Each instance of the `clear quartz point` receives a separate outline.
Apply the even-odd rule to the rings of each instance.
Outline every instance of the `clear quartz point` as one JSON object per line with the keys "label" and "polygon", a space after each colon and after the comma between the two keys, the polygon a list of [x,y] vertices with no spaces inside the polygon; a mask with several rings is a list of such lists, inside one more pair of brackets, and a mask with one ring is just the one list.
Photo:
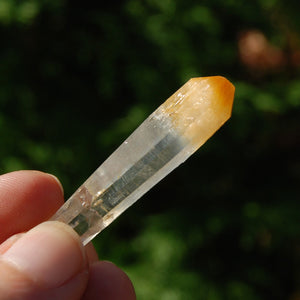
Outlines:
{"label": "clear quartz point", "polygon": [[192,78],[185,84],[143,122],[119,147],[83,184],[56,213],[51,219],[63,222],[70,225],[80,236],[84,245],[90,241],[124,211],[152,187],[191,155],[227,121],[231,114],[235,88],[226,78],[218,76],[208,77]]}

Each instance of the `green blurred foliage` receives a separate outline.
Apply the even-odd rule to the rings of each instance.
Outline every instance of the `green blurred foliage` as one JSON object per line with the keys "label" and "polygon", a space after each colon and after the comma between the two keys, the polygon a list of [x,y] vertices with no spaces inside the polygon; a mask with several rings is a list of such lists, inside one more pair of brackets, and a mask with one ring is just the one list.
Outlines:
{"label": "green blurred foliage", "polygon": [[[96,168],[138,125],[145,117],[192,76],[225,75],[236,85],[236,95],[232,119],[188,161],[159,184],[101,234],[95,241],[100,257],[114,261],[125,269],[132,279],[139,299],[205,299],[209,300],[230,299],[299,299],[300,270],[299,240],[300,124],[300,87],[299,64],[291,59],[294,52],[299,55],[299,1],[265,0],[246,1],[138,0],[115,1],[106,3],[59,0],[0,0],[0,142],[0,173],[21,169],[37,169],[53,173],[62,180],[67,198]],[[249,67],[240,59],[238,43],[241,32],[254,29],[261,31],[287,57],[285,65],[271,70]]]}

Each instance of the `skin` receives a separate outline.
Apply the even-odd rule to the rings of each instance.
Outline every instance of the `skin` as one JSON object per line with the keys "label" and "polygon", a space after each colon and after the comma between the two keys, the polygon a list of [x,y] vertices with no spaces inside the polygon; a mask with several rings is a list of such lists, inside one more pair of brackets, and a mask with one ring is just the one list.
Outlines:
{"label": "skin", "polygon": [[136,299],[134,289],[130,280],[124,272],[113,264],[105,261],[99,261],[96,251],[91,244],[83,247],[78,235],[68,226],[59,222],[47,221],[64,202],[62,186],[54,176],[36,171],[17,171],[0,176],[0,300],[31,299],[100,299],[111,300],[120,299],[129,300]]}

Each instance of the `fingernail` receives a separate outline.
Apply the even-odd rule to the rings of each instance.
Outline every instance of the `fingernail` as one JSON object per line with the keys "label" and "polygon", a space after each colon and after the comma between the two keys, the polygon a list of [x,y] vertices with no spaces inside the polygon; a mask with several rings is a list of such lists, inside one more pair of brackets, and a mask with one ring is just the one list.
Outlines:
{"label": "fingernail", "polygon": [[40,224],[31,230],[13,244],[4,254],[2,258],[16,266],[20,271],[25,273],[28,277],[42,285],[49,288],[57,287],[83,271],[86,266],[86,259],[84,249],[77,234],[67,225],[56,221],[50,221]]}
{"label": "fingernail", "polygon": [[48,173],[46,174],[50,176],[54,179],[55,179],[56,183],[57,182],[61,189],[63,196],[64,194],[64,190],[62,185],[60,181],[55,175]]}
{"label": "fingernail", "polygon": [[0,245],[0,255],[4,254],[16,241],[22,237],[25,233],[18,233],[20,234],[16,234],[10,237]]}

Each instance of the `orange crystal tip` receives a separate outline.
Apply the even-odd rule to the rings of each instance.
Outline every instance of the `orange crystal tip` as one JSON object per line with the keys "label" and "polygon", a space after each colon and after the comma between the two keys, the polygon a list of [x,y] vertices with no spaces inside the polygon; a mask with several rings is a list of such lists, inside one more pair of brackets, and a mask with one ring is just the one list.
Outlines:
{"label": "orange crystal tip", "polygon": [[168,99],[160,108],[163,113],[168,115],[172,122],[175,129],[184,137],[189,140],[195,150],[197,150],[208,139],[230,118],[232,110],[235,88],[232,83],[222,76],[212,76],[210,77],[206,77],[192,78]]}

